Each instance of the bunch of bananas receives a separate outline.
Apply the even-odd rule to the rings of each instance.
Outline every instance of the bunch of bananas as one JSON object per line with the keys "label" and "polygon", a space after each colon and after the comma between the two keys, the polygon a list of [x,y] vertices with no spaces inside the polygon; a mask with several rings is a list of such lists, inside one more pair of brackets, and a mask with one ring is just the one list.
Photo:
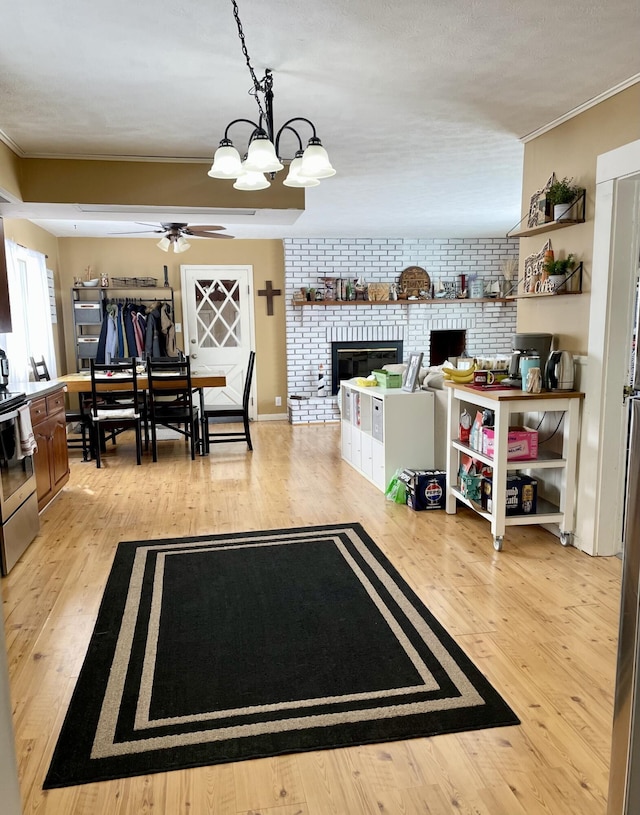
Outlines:
{"label": "bunch of bananas", "polygon": [[476,369],[476,363],[474,362],[471,367],[463,369],[449,368],[442,368],[444,379],[459,384],[467,384],[473,381],[473,376]]}

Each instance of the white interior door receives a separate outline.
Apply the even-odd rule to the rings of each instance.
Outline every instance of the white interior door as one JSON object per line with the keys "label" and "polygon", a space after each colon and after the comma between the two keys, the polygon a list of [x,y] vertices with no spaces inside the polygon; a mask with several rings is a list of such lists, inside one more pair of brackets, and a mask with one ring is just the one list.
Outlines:
{"label": "white interior door", "polygon": [[[223,388],[212,388],[205,391],[206,405],[228,406],[242,404],[243,389],[249,354],[253,347],[253,266],[194,266],[182,265],[181,270],[185,351],[190,355],[193,371],[212,373],[224,373],[228,384]],[[255,418],[255,401],[252,397],[250,415]],[[255,389],[255,372],[252,389]]]}

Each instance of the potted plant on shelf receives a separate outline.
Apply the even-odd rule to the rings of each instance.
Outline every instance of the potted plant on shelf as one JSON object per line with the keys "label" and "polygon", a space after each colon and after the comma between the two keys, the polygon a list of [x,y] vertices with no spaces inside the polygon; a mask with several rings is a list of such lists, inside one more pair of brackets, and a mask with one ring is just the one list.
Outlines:
{"label": "potted plant on shelf", "polygon": [[548,279],[551,292],[555,293],[563,289],[565,285],[567,276],[575,268],[575,257],[572,253],[565,258],[555,260],[552,256],[547,257],[544,262],[544,270],[548,276]]}
{"label": "potted plant on shelf", "polygon": [[582,192],[582,188],[574,184],[572,179],[566,177],[552,183],[546,192],[547,201],[553,206],[554,216],[554,221],[567,220],[573,205]]}

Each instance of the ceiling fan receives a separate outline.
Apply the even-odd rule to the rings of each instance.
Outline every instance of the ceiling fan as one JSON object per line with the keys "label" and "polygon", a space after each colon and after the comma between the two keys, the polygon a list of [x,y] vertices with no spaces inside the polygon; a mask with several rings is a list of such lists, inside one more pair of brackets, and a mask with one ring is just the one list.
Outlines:
{"label": "ceiling fan", "polygon": [[230,239],[235,236],[224,234],[218,234],[219,230],[225,229],[225,227],[216,225],[195,225],[191,226],[185,223],[163,222],[158,225],[152,224],[142,224],[140,225],[159,228],[123,233],[111,233],[115,234],[138,234],[155,233],[164,235],[156,245],[167,253],[172,244],[175,253],[183,252],[189,249],[191,245],[187,241],[185,236],[224,239]]}

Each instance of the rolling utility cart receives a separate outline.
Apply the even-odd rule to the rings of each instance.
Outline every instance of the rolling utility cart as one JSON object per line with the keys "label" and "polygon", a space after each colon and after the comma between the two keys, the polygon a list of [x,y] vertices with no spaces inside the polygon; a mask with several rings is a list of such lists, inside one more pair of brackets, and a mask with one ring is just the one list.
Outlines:
{"label": "rolling utility cart", "polygon": [[[448,393],[447,450],[447,490],[446,513],[455,515],[458,501],[468,506],[490,522],[494,548],[501,551],[505,532],[507,526],[555,523],[559,524],[562,546],[571,545],[575,519],[575,487],[580,408],[584,394],[579,392],[544,392],[533,394],[514,389],[482,390],[469,386],[447,382]],[[564,411],[562,452],[557,453],[540,450],[536,459],[507,460],[508,438],[511,416],[517,414],[542,413],[548,411]],[[548,469],[562,471],[559,507],[537,496],[537,512],[526,514],[506,514],[507,474],[513,471],[533,472],[537,478],[541,478],[541,472]],[[495,414],[493,457],[486,455],[458,439],[460,413],[466,406],[469,411],[489,409]],[[491,512],[484,509],[481,504],[468,498],[461,490],[459,473],[460,459],[464,453],[493,468]]]}

